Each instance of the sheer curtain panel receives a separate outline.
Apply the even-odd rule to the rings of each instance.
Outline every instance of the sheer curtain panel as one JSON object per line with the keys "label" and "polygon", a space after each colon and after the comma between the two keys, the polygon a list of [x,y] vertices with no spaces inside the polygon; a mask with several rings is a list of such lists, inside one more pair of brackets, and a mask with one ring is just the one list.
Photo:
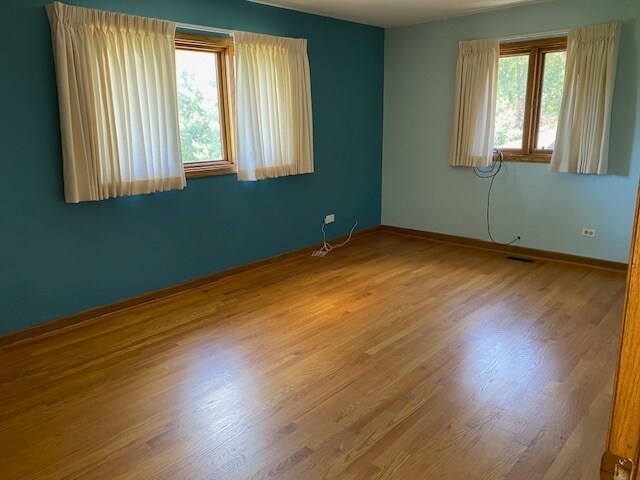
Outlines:
{"label": "sheer curtain panel", "polygon": [[449,163],[453,166],[479,167],[493,165],[493,142],[495,119],[498,71],[500,54],[500,39],[484,39],[471,41],[460,42],[456,78],[456,92],[453,127],[453,132]]}
{"label": "sheer curtain panel", "polygon": [[612,23],[571,29],[568,33],[568,44],[564,90],[555,145],[549,169],[554,172],[567,172],[583,174],[607,174],[610,121],[616,72],[619,41],[619,23]]}
{"label": "sheer curtain panel", "polygon": [[56,2],[46,7],[51,27],[58,92],[62,145],[65,197],[69,203],[184,188],[185,180],[180,151],[174,52],[175,23],[70,6]]}
{"label": "sheer curtain panel", "polygon": [[259,180],[265,178],[314,172],[311,94],[309,64],[306,50],[307,40],[295,39],[240,32],[234,32],[236,77],[238,180]]}

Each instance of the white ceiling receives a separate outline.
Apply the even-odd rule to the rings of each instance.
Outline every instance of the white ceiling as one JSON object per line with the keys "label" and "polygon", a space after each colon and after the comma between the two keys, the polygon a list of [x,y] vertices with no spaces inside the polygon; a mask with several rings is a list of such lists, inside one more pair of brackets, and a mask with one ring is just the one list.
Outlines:
{"label": "white ceiling", "polygon": [[387,28],[421,23],[433,20],[525,4],[536,3],[551,0],[249,0],[254,2],[286,8],[336,18]]}

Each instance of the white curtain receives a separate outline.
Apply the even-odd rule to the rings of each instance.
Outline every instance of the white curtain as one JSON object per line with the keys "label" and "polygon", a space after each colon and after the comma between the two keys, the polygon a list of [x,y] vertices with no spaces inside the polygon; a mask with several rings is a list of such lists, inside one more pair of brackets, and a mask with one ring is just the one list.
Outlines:
{"label": "white curtain", "polygon": [[185,180],[179,145],[174,49],[175,24],[171,22],[74,7],[55,2],[46,6],[51,26],[58,90],[66,202],[75,203],[82,201],[184,188]]}
{"label": "white curtain", "polygon": [[570,30],[568,34],[568,44],[564,91],[555,146],[550,165],[550,170],[556,172],[568,172],[586,174],[606,174],[608,165],[609,136],[611,112],[618,54],[619,36],[619,23],[612,23],[603,25],[589,26]]}
{"label": "white curtain", "polygon": [[236,78],[238,180],[259,180],[265,178],[314,172],[310,73],[305,40],[270,36],[234,31]]}
{"label": "white curtain", "polygon": [[500,39],[483,39],[471,41],[460,42],[456,78],[456,94],[453,125],[453,132],[449,163],[453,166],[491,166],[493,161],[493,144],[496,104],[498,70],[500,54]]}

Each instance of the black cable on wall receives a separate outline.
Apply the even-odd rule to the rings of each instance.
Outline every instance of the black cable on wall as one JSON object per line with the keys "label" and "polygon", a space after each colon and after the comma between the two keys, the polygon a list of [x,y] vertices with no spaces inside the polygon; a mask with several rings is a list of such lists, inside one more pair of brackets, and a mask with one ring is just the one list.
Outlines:
{"label": "black cable on wall", "polygon": [[483,170],[477,167],[473,167],[474,174],[478,177],[484,179],[490,179],[490,182],[487,196],[486,215],[487,233],[492,243],[497,245],[508,246],[513,244],[520,240],[521,236],[518,236],[508,243],[504,243],[498,242],[493,238],[491,230],[490,217],[491,195],[494,181],[496,177],[500,172],[502,168],[504,157],[503,152],[497,149],[494,149],[494,158],[497,158],[490,170]]}

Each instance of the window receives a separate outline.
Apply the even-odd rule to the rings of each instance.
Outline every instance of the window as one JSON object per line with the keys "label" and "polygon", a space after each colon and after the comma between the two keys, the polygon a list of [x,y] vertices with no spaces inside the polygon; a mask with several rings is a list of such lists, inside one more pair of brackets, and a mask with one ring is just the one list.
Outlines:
{"label": "window", "polygon": [[567,42],[566,37],[507,44],[501,45],[501,55],[499,66],[494,146],[504,152],[505,160],[537,162],[549,162],[553,151],[563,92]]}
{"label": "window", "polygon": [[209,36],[176,33],[176,66],[179,122],[181,147],[186,177],[195,177],[235,173],[232,136],[232,107],[231,96],[233,81],[232,72],[233,44],[231,39]]}

